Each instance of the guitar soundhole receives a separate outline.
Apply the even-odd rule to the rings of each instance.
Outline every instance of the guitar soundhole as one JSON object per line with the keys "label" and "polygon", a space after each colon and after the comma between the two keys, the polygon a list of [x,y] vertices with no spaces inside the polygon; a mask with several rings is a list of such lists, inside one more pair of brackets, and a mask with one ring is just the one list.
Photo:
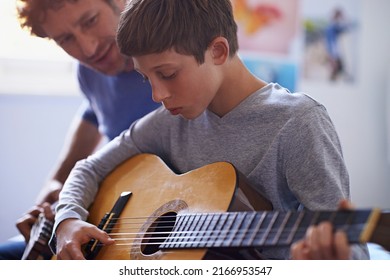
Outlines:
{"label": "guitar soundhole", "polygon": [[152,223],[143,237],[142,243],[141,250],[144,255],[151,255],[155,253],[159,250],[159,246],[165,241],[172,231],[174,227],[176,220],[177,212],[168,212],[161,216]]}

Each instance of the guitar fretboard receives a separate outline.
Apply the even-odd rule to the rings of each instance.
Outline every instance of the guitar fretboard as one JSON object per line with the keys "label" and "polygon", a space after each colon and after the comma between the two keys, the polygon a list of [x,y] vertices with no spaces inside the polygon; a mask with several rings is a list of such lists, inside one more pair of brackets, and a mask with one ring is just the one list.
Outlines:
{"label": "guitar fretboard", "polygon": [[371,210],[360,210],[358,211],[328,211],[312,212],[308,211],[286,212],[238,212],[177,215],[175,225],[170,235],[160,247],[160,249],[197,248],[231,248],[238,247],[242,248],[249,247],[286,246],[290,245],[304,236],[307,229],[310,225],[314,225],[324,221],[330,221],[336,230],[340,229],[346,232],[350,243],[355,243],[360,242],[360,237],[371,214]]}

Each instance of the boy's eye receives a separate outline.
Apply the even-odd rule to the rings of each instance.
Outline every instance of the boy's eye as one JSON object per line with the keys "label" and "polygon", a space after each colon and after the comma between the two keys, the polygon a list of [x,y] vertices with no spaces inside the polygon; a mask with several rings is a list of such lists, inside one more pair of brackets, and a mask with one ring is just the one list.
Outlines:
{"label": "boy's eye", "polygon": [[175,72],[172,74],[167,75],[161,74],[161,77],[166,80],[168,80],[172,79],[176,77],[176,72]]}
{"label": "boy's eye", "polygon": [[149,81],[148,77],[147,77],[143,75],[142,74],[143,82],[144,83],[145,83]]}

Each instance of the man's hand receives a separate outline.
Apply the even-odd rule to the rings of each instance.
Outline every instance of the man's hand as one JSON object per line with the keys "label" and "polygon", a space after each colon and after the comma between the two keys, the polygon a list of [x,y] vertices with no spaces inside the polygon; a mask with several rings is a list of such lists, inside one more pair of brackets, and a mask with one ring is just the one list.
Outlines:
{"label": "man's hand", "polygon": [[56,231],[57,245],[57,259],[62,260],[80,260],[85,259],[83,254],[81,250],[81,246],[87,243],[92,239],[98,240],[104,245],[110,245],[114,243],[114,240],[110,238],[107,233],[99,229],[95,226],[86,222],[76,219],[68,219],[61,222],[58,227]]}
{"label": "man's hand", "polygon": [[41,205],[36,205],[33,207],[20,218],[17,220],[16,225],[17,228],[24,237],[27,243],[29,241],[31,229],[37,220],[39,215],[44,212],[45,217],[49,220],[54,221],[54,213],[49,203],[44,203]]}
{"label": "man's hand", "polygon": [[[328,260],[334,259],[335,260],[349,259],[350,253],[350,247],[345,233],[340,231],[333,232],[333,228],[330,222],[323,222],[316,226],[310,226],[307,231],[304,239],[294,243],[291,247],[291,253],[292,259],[309,260],[319,260],[323,259]],[[340,202],[339,209],[353,209],[352,205],[348,201],[344,200]]]}

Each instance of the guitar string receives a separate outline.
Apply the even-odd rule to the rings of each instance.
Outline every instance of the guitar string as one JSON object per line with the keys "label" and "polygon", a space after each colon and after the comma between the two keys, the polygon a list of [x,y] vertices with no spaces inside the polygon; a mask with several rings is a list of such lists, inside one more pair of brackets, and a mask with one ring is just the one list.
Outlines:
{"label": "guitar string", "polygon": [[[173,238],[179,239],[190,238],[194,239],[203,238],[209,238],[217,234],[219,235],[215,238],[223,238],[227,236],[231,233],[231,230],[222,230],[218,232],[214,230],[210,231],[163,231],[158,232],[154,231],[138,232],[140,231],[128,232],[110,233],[109,235],[114,237],[115,240],[127,240],[140,239],[138,238],[118,238],[118,236],[133,235],[144,235],[146,234],[150,236],[152,235],[173,234],[189,234],[204,235],[199,237],[195,236],[176,236]],[[154,217],[138,217],[134,218],[130,217],[124,218],[120,218],[114,219],[118,221],[123,220],[141,220],[150,219]],[[242,229],[235,232],[235,235],[254,234],[253,230]],[[119,227],[118,228],[116,224],[114,227],[109,227],[105,230],[136,230],[139,228],[133,228],[129,227],[127,228]],[[379,226],[376,229],[376,233],[379,235],[388,233],[385,227]],[[136,222],[124,222],[120,225],[144,225],[144,223]],[[171,229],[172,227],[159,226],[155,227],[151,226],[147,228],[151,230],[158,229],[162,230],[165,228]],[[307,227],[298,227],[298,229],[294,232],[299,234],[307,230]],[[365,224],[354,224],[352,225],[343,225],[341,228],[350,226],[355,227],[360,227]],[[260,235],[268,230],[266,229],[260,229],[255,232]],[[159,221],[158,224],[164,223],[168,223],[172,224],[174,221]],[[271,229],[270,234],[276,233],[280,229]],[[176,218],[176,216],[163,216],[164,219],[169,218]],[[161,237],[148,237],[148,239],[161,239]],[[290,235],[291,233],[282,232],[282,235]],[[293,229],[288,227],[282,230],[287,230]],[[156,216],[155,218],[161,218],[161,216]],[[235,239],[242,238],[241,237],[235,237]],[[210,232],[213,234],[207,235]],[[225,236],[221,236],[222,233]],[[150,244],[149,242],[144,244]]]}
{"label": "guitar string", "polygon": [[[218,231],[185,231],[173,232],[169,231],[165,232],[136,232],[114,233],[108,234],[114,237],[113,239],[117,241],[122,241],[126,242],[128,241],[147,240],[146,242],[142,241],[137,243],[116,243],[116,245],[124,246],[127,245],[159,245],[163,244],[172,245],[178,245],[200,243],[210,243],[214,241],[220,241],[225,238],[231,238],[231,242],[233,243],[237,240],[242,240],[242,242],[246,242],[242,235],[256,233],[261,235],[263,233],[267,230],[260,230],[256,231],[250,230],[240,230],[235,232],[236,236],[231,236],[231,231],[223,230]],[[307,227],[303,228],[299,228],[294,234],[301,234],[306,232]],[[283,239],[290,236],[290,233],[282,233],[278,240]],[[161,236],[163,234],[175,234],[177,233],[182,235],[169,237]],[[136,237],[119,237],[128,235],[146,235],[148,236]],[[188,241],[180,241],[168,242],[165,240],[170,240],[172,239],[180,240],[191,239]],[[268,233],[271,234],[276,233],[280,230],[276,229],[271,229]],[[264,240],[272,239],[273,237],[264,236],[260,236],[260,238],[264,238]],[[164,239],[164,241],[156,242],[150,242],[150,240],[161,240]],[[184,234],[197,234],[195,235],[186,235]],[[300,239],[303,236],[299,236]]]}
{"label": "guitar string", "polygon": [[[121,241],[113,244],[115,246],[110,250],[123,250],[123,247],[146,246],[159,246],[163,244],[168,246],[171,246],[170,249],[179,248],[181,246],[185,248],[195,248],[202,249],[216,247],[214,248],[223,247],[235,247],[224,244],[221,240],[222,237],[220,235],[212,236],[220,233],[213,231],[214,234],[207,236],[194,236],[174,237],[172,238],[177,240],[192,239],[185,241],[173,241],[167,242],[168,237],[145,237],[123,238],[114,238],[115,241]],[[303,235],[294,239],[290,239],[287,243],[282,245],[288,246],[298,239],[302,238],[307,228],[299,228],[296,232]],[[378,227],[377,233],[379,236],[381,231],[383,236],[387,236],[387,230],[380,230],[386,227]],[[112,235],[134,235],[136,234],[141,235],[146,233],[137,232],[139,233],[125,233],[109,234]],[[246,246],[247,247],[257,247],[252,245],[247,245],[245,241],[241,241],[240,247]],[[208,238],[208,240],[202,241],[204,243],[199,245],[197,247],[193,245],[201,243],[196,239]],[[163,232],[145,232],[150,235],[160,234]],[[231,244],[235,242],[238,238],[233,237],[230,241]],[[230,231],[219,231],[226,234],[225,236],[229,235]],[[282,232],[281,239],[285,238],[287,234]],[[96,247],[105,246],[100,243],[99,242]],[[277,231],[276,229],[269,232],[272,234]],[[205,246],[205,244],[214,244],[214,246]],[[256,246],[259,247],[264,246],[264,243]],[[215,245],[216,242],[219,242],[219,246]],[[201,233],[194,231],[191,233]],[[150,240],[155,240],[151,243]],[[172,233],[171,231],[166,233]],[[187,246],[190,245],[191,247]]]}
{"label": "guitar string", "polygon": [[[214,230],[213,231],[182,231],[176,232],[170,231],[154,232],[150,231],[144,232],[132,232],[110,233],[111,236],[118,241],[138,240],[141,238],[118,238],[118,236],[131,235],[148,235],[147,240],[157,239],[160,240],[163,238],[167,239],[167,237],[161,237],[162,234],[166,235],[173,234],[189,234],[204,235],[202,236],[175,236],[174,239],[186,239],[190,238],[192,243],[198,239],[211,238],[226,238],[231,234],[231,230],[227,231],[223,230],[218,233]],[[130,220],[130,222],[123,222],[120,224],[135,225],[142,225],[146,223],[133,222],[136,220],[149,220],[151,225],[158,223],[158,227],[149,226],[148,229],[151,230],[157,229],[161,230],[165,228],[171,229],[174,226],[164,227],[159,224],[165,223],[174,224],[177,218],[176,214],[171,216],[160,216],[152,217],[154,216],[144,217],[129,217],[112,219],[111,221],[121,221]],[[187,214],[187,216],[207,215],[211,216],[216,215],[231,215],[231,212],[225,212],[223,213],[208,213],[210,214],[202,213],[195,214],[193,213]],[[251,230],[242,229],[235,232],[236,235],[254,234],[255,233]],[[305,227],[299,227],[295,229],[295,234],[300,234],[308,229]],[[289,237],[291,233],[282,232],[278,239]],[[271,234],[279,232],[279,229],[272,229],[267,234]],[[267,231],[261,229],[256,231],[257,236]],[[152,245],[155,243],[146,242],[139,244],[143,245]],[[110,227],[106,230],[117,230],[116,224],[114,227]],[[239,238],[245,238],[245,236],[238,237],[233,237],[233,241]],[[351,225],[344,225],[343,227],[349,226],[356,227],[358,226],[355,224]],[[150,221],[158,218],[163,219],[158,221]],[[154,235],[161,235],[156,237],[150,237]],[[176,244],[181,244],[184,242],[176,242]],[[138,228],[127,228],[133,230]],[[210,232],[213,234],[205,235]],[[160,242],[156,244],[161,244],[164,242]],[[225,235],[221,237],[221,233]],[[122,225],[120,230],[123,230]],[[219,236],[214,237],[216,234]],[[289,228],[285,228],[287,231]],[[122,245],[128,245],[127,243]]]}
{"label": "guitar string", "polygon": [[[185,241],[180,241],[168,242],[163,238],[165,240],[156,242],[150,242],[149,239],[157,239],[161,240],[163,237],[153,238],[154,237],[148,238],[143,237],[141,238],[118,238],[113,240],[122,241],[113,244],[114,248],[111,250],[120,250],[124,247],[143,246],[154,246],[158,245],[159,246],[163,244],[168,246],[169,245],[174,247],[166,248],[169,249],[174,249],[175,245],[177,247],[181,245],[185,248],[190,248],[194,249],[198,248],[200,249],[204,248],[221,247],[234,247],[229,244],[225,244],[221,241],[221,237],[215,236],[211,236],[211,238],[206,241],[196,241],[196,238],[197,237],[188,237],[195,240]],[[242,242],[238,247],[259,247],[269,245],[273,245],[268,243],[266,244],[246,244],[245,242],[243,246]],[[282,245],[290,245],[300,238],[296,238]],[[212,244],[215,246],[205,246],[212,243],[219,242],[222,244],[218,245]],[[104,246],[104,245],[98,242],[97,247]],[[233,238],[230,243],[234,243],[237,239]],[[388,234],[388,232],[382,234]],[[138,240],[140,242],[134,242]],[[184,238],[182,237],[176,237],[179,238]],[[274,243],[277,245],[279,243]]]}
{"label": "guitar string", "polygon": [[[141,245],[160,245],[164,243],[168,245],[181,245],[194,244],[197,239],[203,239],[208,238],[208,241],[201,241],[206,244],[214,242],[219,239],[228,237],[232,230],[222,230],[218,232],[214,231],[181,231],[177,232],[173,231],[149,232],[151,231],[141,232],[128,232],[110,233],[109,235],[114,237],[115,241],[121,241],[121,243],[114,243],[117,246],[126,246],[131,245],[136,246]],[[146,220],[153,224],[157,223],[160,224],[165,223],[174,224],[177,217],[175,214],[171,216],[162,216],[134,217],[116,218],[110,220],[116,222],[121,221],[121,226],[119,228],[117,224],[107,229],[112,230],[121,230],[128,229],[133,230],[138,228],[123,228],[123,225],[144,225]],[[163,234],[189,234],[204,235],[202,236],[174,236],[173,238],[177,240],[192,239],[189,241],[178,241],[167,243],[165,240],[169,238],[160,236],[154,237],[150,237],[154,235],[161,235]],[[247,230],[242,230],[235,231],[235,235],[254,234],[254,230]],[[118,236],[133,235],[146,235],[149,237],[123,238],[118,238]],[[147,229],[157,229],[161,230],[167,228],[171,229],[173,226],[161,226],[155,227],[151,226]],[[295,233],[301,233],[307,230],[307,227],[298,227]],[[376,233],[380,236],[383,226],[376,226]],[[231,212],[225,213],[209,213],[210,216],[217,214],[218,215],[231,215]],[[141,239],[147,239],[147,242],[130,243],[132,241],[140,240]],[[266,231],[266,230],[259,229],[255,232],[260,235]],[[186,214],[187,216],[206,215],[206,213],[194,214]],[[271,229],[270,234],[276,233],[280,229]],[[282,238],[291,234],[289,233],[282,232],[281,238]],[[233,237],[231,242],[243,237],[239,237]],[[150,240],[161,240],[165,239],[164,241],[154,242],[150,242]],[[150,221],[157,218],[162,219],[158,221]],[[354,223],[352,226],[356,227],[358,225]],[[285,228],[286,231],[292,228]],[[122,243],[122,241],[129,242],[129,243]],[[385,230],[383,230],[383,234],[386,234]],[[142,222],[133,222],[140,220]],[[220,235],[224,233],[224,237]],[[122,222],[123,221],[130,221],[128,222]],[[100,243],[98,246],[102,246]],[[173,219],[175,220],[168,220]]]}
{"label": "guitar string", "polygon": [[[110,233],[109,235],[113,236],[136,235],[143,235],[147,234],[150,235],[173,234],[207,234],[209,231],[162,231],[158,232],[154,231],[149,231],[143,232],[137,231],[131,232],[133,231],[127,232],[122,230],[138,230],[138,226],[137,228],[129,227],[125,228],[123,226],[119,227],[109,227],[105,230],[120,230],[124,232]],[[376,232],[378,235],[387,233],[386,227],[379,226],[376,228]],[[157,226],[155,227],[151,226],[147,228],[151,230],[158,229],[162,230],[173,228],[170,226]],[[252,230],[241,229],[241,230],[236,231],[236,235],[246,233],[251,234],[255,232]],[[341,230],[344,227],[361,227],[365,224],[354,224],[352,225],[345,225],[341,226]],[[300,227],[294,232],[300,233],[307,230],[307,227]],[[145,223],[122,223],[122,224],[140,225],[141,227]],[[227,236],[232,230],[223,230],[218,233],[219,235],[225,231]],[[256,231],[257,233],[261,234],[267,231],[265,229],[261,229]],[[270,233],[274,233],[280,230],[278,229],[272,229]],[[172,223],[172,221],[163,221],[159,223]],[[283,229],[288,231],[293,228],[287,227]],[[212,233],[216,234],[216,230],[211,230]],[[285,232],[281,234],[291,234]],[[126,218],[124,219],[134,219],[134,218]],[[141,218],[135,218],[136,220]],[[206,238],[209,236],[203,236]],[[183,236],[178,238],[184,238]]]}
{"label": "guitar string", "polygon": [[[150,221],[148,229],[152,230],[156,229],[173,228],[175,221],[171,220],[163,221],[159,220],[161,221]],[[118,227],[118,223],[116,223],[112,226],[108,226],[106,229],[107,231],[129,229],[135,229],[135,230],[139,227],[135,228],[129,227],[123,227],[123,225],[136,225],[140,226],[147,225],[145,221],[140,221],[142,222],[122,222],[120,223],[120,227]],[[351,224],[341,225],[341,228],[346,227],[360,227],[365,225],[365,222],[364,224],[360,223],[361,224],[354,223],[356,224]],[[144,220],[145,218],[140,218],[136,217],[138,218],[122,218],[116,219],[117,221],[122,220],[137,220],[141,219]],[[300,228],[306,230],[308,226],[304,226]],[[288,228],[284,228],[284,230],[290,230],[293,228],[286,227]],[[171,226],[163,226],[160,224],[168,224]],[[273,229],[274,231],[278,231],[280,229]],[[154,224],[158,224],[157,226],[153,226]],[[134,233],[130,232],[130,234],[135,234],[135,232]],[[169,232],[172,233],[179,233],[177,232]],[[188,233],[195,233],[193,232],[185,232]],[[145,219],[150,219],[150,217],[148,217]],[[167,218],[163,216],[164,220]],[[261,229],[257,231],[262,231],[262,229]],[[148,232],[144,232],[143,234],[147,233]],[[160,233],[155,233],[158,234],[162,234]],[[163,232],[161,233],[165,233],[167,232]],[[158,218],[160,217],[155,217]],[[141,234],[143,233],[138,233]]]}
{"label": "guitar string", "polygon": [[[164,221],[170,222],[175,221],[178,217],[182,218],[189,217],[187,218],[196,217],[209,217],[228,216],[232,216],[235,214],[249,213],[264,214],[268,215],[269,213],[276,214],[277,214],[300,213],[298,212],[291,212],[266,211],[262,212],[233,212],[211,213],[189,213],[174,215],[163,215],[151,216],[127,217],[111,218],[110,221],[117,222],[117,221],[130,220],[144,220],[146,221],[156,219],[156,220],[160,219]],[[336,213],[338,212],[330,212],[330,214]],[[306,212],[301,212],[304,213]],[[173,219],[171,220],[168,219]]]}

